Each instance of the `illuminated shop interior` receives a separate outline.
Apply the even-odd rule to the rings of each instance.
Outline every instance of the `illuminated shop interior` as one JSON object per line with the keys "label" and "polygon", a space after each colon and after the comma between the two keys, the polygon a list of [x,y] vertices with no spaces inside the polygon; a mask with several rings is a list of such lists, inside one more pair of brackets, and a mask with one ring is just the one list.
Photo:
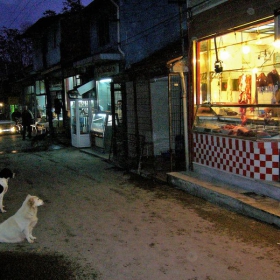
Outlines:
{"label": "illuminated shop interior", "polygon": [[278,97],[278,89],[280,65],[280,49],[275,42],[274,29],[274,21],[249,28],[244,30],[236,31],[214,38],[202,41],[197,44],[197,92],[197,105],[208,102],[213,104],[217,103],[256,104],[265,104],[278,103],[280,100],[280,93]]}
{"label": "illuminated shop interior", "polygon": [[197,42],[195,60],[196,64],[195,96],[196,114],[194,126],[196,131],[221,133],[222,130],[226,135],[267,138],[274,137],[276,134],[279,139],[280,101],[280,46],[277,39],[278,35],[274,27],[274,21],[270,21],[259,25],[251,26],[251,27]]}

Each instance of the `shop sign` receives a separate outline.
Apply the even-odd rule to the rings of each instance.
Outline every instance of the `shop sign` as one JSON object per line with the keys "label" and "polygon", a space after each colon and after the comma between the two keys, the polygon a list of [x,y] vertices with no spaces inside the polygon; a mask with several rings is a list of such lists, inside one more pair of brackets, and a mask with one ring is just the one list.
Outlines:
{"label": "shop sign", "polygon": [[62,90],[62,85],[60,84],[51,84],[50,87],[50,91],[57,91]]}
{"label": "shop sign", "polygon": [[62,83],[60,79],[58,78],[52,78],[54,79],[50,80],[50,86],[49,84],[50,91],[57,91],[62,90]]}
{"label": "shop sign", "polygon": [[118,73],[119,71],[119,66],[116,62],[115,64],[106,65],[96,66],[95,69],[95,75],[97,78],[102,77],[108,77]]}

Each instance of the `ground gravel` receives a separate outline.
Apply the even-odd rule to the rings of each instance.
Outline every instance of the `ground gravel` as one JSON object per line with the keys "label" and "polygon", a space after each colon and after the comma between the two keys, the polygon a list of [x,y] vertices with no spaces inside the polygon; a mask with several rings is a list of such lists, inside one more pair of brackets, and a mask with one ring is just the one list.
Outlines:
{"label": "ground gravel", "polygon": [[[4,199],[7,213],[0,214],[0,223],[17,211],[27,194],[36,195],[43,199],[46,204],[38,209],[39,220],[34,230],[34,235],[38,238],[32,245],[26,241],[15,244],[0,243],[1,274],[3,266],[10,272],[19,273],[19,278],[11,279],[27,279],[130,280],[247,280],[280,279],[280,270],[279,229],[221,208],[169,186],[160,184],[126,172],[103,160],[72,147],[62,149],[27,152],[2,153],[0,157],[0,166],[12,168],[18,175],[10,181],[9,190]],[[7,274],[0,277],[4,280],[9,279]],[[38,273],[46,273],[47,276],[40,277]],[[22,143],[17,142],[16,148]]]}

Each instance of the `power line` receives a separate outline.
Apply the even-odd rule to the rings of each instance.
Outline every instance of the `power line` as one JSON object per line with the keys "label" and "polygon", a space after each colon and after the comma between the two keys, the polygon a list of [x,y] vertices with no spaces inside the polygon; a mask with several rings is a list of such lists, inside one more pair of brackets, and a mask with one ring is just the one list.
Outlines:
{"label": "power line", "polygon": [[[11,27],[14,22],[15,24],[15,22],[21,14],[27,7],[27,6],[31,1],[32,0],[28,0],[28,1],[25,5],[25,6],[20,9],[16,16],[7,27],[9,28]],[[18,6],[16,7],[14,7],[18,9],[20,7]]]}
{"label": "power line", "polygon": [[[9,23],[7,27],[10,28],[11,28],[14,23],[18,22],[18,24],[22,22],[24,21],[22,20],[27,20],[31,13],[35,13],[34,12],[43,2],[44,4],[45,0],[37,1],[36,2],[31,4],[31,1],[33,0],[28,0],[24,5],[23,7],[19,7],[22,5],[18,5],[18,6],[14,8],[14,12],[16,15],[16,16],[12,18],[10,23]],[[18,10],[17,14],[16,11],[16,10]],[[22,1],[21,4],[23,3]],[[32,5],[29,5],[30,4]]]}
{"label": "power line", "polygon": [[[34,0],[21,0],[19,4],[14,6],[11,13],[9,21],[6,25],[7,28],[11,28],[13,25],[17,26],[26,21],[30,18],[34,19],[34,17],[32,17],[32,14],[36,14],[36,10],[44,3],[46,3],[46,0],[42,0],[38,1]],[[91,0],[84,0],[79,2],[85,2],[89,4],[89,3],[94,1],[95,0],[89,1]],[[62,1],[61,2],[61,10],[63,5],[63,0],[57,0],[56,2]],[[45,11],[42,11],[42,15],[40,16],[39,14],[37,15],[38,19],[42,17],[43,17],[43,12]],[[45,10],[49,10],[48,9],[52,10],[52,6],[51,5]],[[62,11],[56,11],[54,7],[55,12],[59,13]]]}
{"label": "power line", "polygon": [[[178,13],[177,13],[159,22],[152,26],[150,26],[147,28],[135,34],[132,35],[134,36],[131,36],[125,39],[126,43],[125,44],[131,43],[136,41],[153,32],[155,28],[164,28],[164,24],[166,24],[171,21],[177,18],[178,18]],[[139,37],[140,35],[140,38],[136,38]]]}

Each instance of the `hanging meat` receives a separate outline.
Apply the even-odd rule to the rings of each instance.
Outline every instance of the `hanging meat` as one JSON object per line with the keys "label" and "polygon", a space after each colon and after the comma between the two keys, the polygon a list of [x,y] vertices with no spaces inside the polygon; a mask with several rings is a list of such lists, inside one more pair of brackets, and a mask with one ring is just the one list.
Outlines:
{"label": "hanging meat", "polygon": [[280,82],[279,75],[276,69],[273,69],[272,71],[268,73],[267,78],[267,84],[270,85],[279,85]]}
{"label": "hanging meat", "polygon": [[251,75],[247,74],[242,74],[239,78],[239,98],[238,100],[239,104],[250,104],[251,102]]}
{"label": "hanging meat", "polygon": [[256,79],[256,86],[259,87],[264,87],[268,85],[267,80],[267,78],[265,74],[263,73],[261,73]]}

